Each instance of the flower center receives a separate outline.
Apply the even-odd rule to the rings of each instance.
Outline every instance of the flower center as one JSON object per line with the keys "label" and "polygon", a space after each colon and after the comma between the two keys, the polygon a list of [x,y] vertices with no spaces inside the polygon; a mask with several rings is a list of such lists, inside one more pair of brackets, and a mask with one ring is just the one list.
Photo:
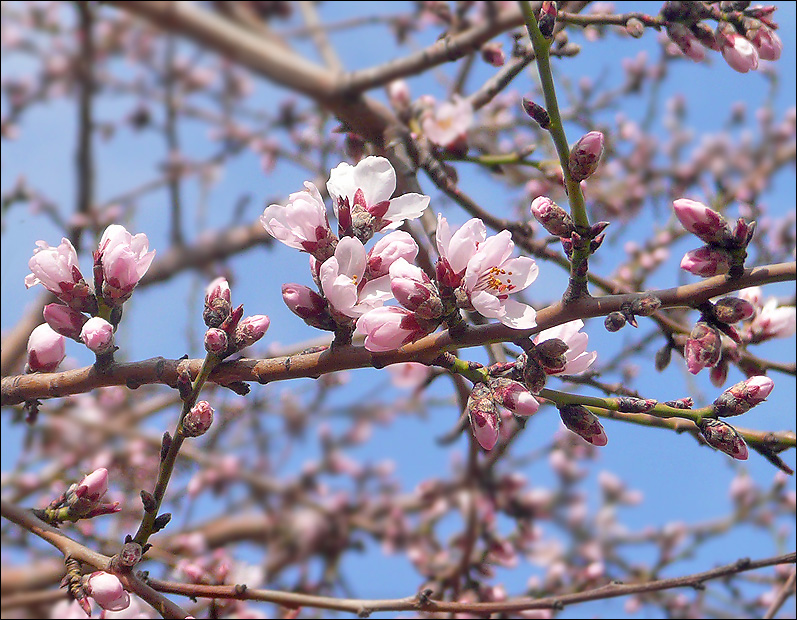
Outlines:
{"label": "flower center", "polygon": [[516,287],[511,283],[511,279],[513,272],[507,270],[499,267],[493,266],[481,274],[475,287],[476,290],[488,290],[497,295],[505,295],[512,292]]}

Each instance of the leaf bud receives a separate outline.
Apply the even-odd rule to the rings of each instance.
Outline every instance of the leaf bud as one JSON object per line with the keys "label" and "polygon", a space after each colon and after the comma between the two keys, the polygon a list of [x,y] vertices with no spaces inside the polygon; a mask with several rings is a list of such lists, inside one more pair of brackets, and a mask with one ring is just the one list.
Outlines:
{"label": "leaf bud", "polygon": [[722,421],[712,418],[702,418],[699,427],[701,432],[707,443],[734,458],[740,460],[746,460],[748,457],[748,448],[742,437],[738,433],[732,426]]}
{"label": "leaf bud", "polygon": [[623,327],[624,327],[627,321],[625,316],[622,312],[614,311],[607,315],[604,321],[605,328],[610,332],[617,332]]}

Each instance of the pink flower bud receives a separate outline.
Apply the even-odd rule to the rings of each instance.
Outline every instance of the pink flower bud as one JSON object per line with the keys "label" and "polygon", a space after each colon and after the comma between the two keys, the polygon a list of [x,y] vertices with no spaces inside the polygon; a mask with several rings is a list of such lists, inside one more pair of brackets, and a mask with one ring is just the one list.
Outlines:
{"label": "pink flower bud", "polygon": [[439,319],[443,313],[443,304],[436,287],[428,276],[419,267],[410,264],[403,258],[394,262],[390,268],[390,283],[391,291],[398,302],[407,309],[413,312],[420,318],[428,320]]}
{"label": "pink flower bud", "polygon": [[493,398],[492,391],[485,383],[475,383],[467,404],[467,410],[473,434],[482,448],[489,451],[493,448],[499,436],[500,420]]}
{"label": "pink flower bud", "polygon": [[115,575],[101,571],[96,571],[89,576],[86,581],[85,588],[86,593],[95,600],[100,607],[108,611],[120,611],[126,609],[130,604],[130,598],[119,580]]}
{"label": "pink flower bud", "polygon": [[729,417],[743,414],[766,399],[774,387],[773,380],[765,376],[754,376],[729,388],[713,402],[714,412],[717,416]]}
{"label": "pink flower bud", "polygon": [[408,343],[417,340],[433,331],[438,325],[438,321],[425,321],[407,309],[391,306],[382,306],[369,311],[362,315],[357,321],[356,325],[357,331],[365,335],[364,345],[367,350],[377,352],[395,350]]}
{"label": "pink flower bud", "polygon": [[113,332],[113,326],[107,321],[99,317],[92,317],[86,321],[81,331],[80,336],[81,341],[93,352],[99,356],[112,350],[114,341]]}
{"label": "pink flower bud", "polygon": [[54,372],[65,356],[65,337],[57,333],[48,324],[41,324],[32,331],[27,344],[27,364],[29,372]]}
{"label": "pink flower bud", "polygon": [[604,150],[604,134],[598,131],[591,131],[583,136],[574,146],[571,150],[568,167],[573,180],[579,182],[588,178],[596,171]]}
{"label": "pink flower bud", "polygon": [[560,417],[565,426],[571,431],[577,434],[590,444],[597,446],[604,446],[608,443],[608,439],[601,424],[596,416],[582,405],[565,405],[559,408]]}
{"label": "pink flower bud", "polygon": [[394,108],[401,110],[409,107],[411,103],[411,96],[409,87],[406,81],[402,79],[398,79],[390,82],[387,86],[387,91],[388,97]]}
{"label": "pink flower bud", "polygon": [[292,312],[301,318],[310,326],[329,331],[335,331],[336,324],[332,317],[326,300],[317,293],[304,285],[290,283],[282,285],[282,294],[284,302]]}
{"label": "pink flower bud", "polygon": [[514,413],[521,416],[530,416],[536,413],[539,408],[539,403],[525,386],[518,382],[505,378],[496,378],[489,381],[489,386],[492,391],[494,402],[508,409]]}
{"label": "pink flower bud", "polygon": [[202,400],[196,403],[186,415],[182,422],[183,432],[186,437],[197,437],[202,435],[208,431],[213,421],[214,411],[207,401]]}
{"label": "pink flower bud", "polygon": [[98,468],[93,472],[85,476],[78,484],[78,488],[76,494],[83,499],[97,504],[103,497],[108,489],[108,482],[109,476],[107,468]]}
{"label": "pink flower bud", "polygon": [[752,303],[744,299],[736,297],[725,297],[716,302],[713,309],[716,319],[724,323],[729,324],[748,319],[755,313],[755,308]]}
{"label": "pink flower bud", "polygon": [[759,56],[757,51],[753,44],[740,34],[736,32],[731,24],[727,24],[727,26],[719,30],[717,34],[717,39],[723,57],[729,66],[737,72],[746,73],[751,70],[757,69]]}
{"label": "pink flower bud", "polygon": [[543,227],[551,234],[556,236],[569,238],[574,231],[574,225],[571,217],[568,213],[549,198],[544,196],[536,197],[532,202],[530,208],[532,214]]}
{"label": "pink flower bud", "polygon": [[703,277],[710,277],[727,273],[730,269],[731,257],[729,253],[722,249],[707,245],[686,253],[682,259],[680,266],[683,269],[695,275]]}
{"label": "pink flower bud", "polygon": [[74,340],[78,340],[83,326],[88,319],[84,314],[67,306],[57,303],[53,303],[45,306],[43,310],[44,319],[51,328],[58,333]]}
{"label": "pink flower bud", "polygon": [[751,41],[753,45],[756,49],[760,58],[765,60],[774,61],[778,60],[781,55],[783,47],[783,43],[775,31],[763,25],[756,30]]}
{"label": "pink flower bud", "polygon": [[703,60],[705,56],[705,50],[699,43],[697,37],[684,25],[678,22],[674,22],[667,25],[667,33],[669,37],[685,55],[694,61],[699,62]]}
{"label": "pink flower bud", "polygon": [[253,344],[263,337],[270,325],[270,320],[268,316],[264,315],[254,315],[245,318],[239,323],[235,330],[233,338],[236,350],[239,351]]}
{"label": "pink flower bud", "polygon": [[684,348],[684,354],[689,372],[697,375],[703,368],[716,366],[720,359],[722,350],[721,341],[721,333],[715,328],[704,322],[697,322],[692,330]]}
{"label": "pink flower bud", "polygon": [[487,63],[495,67],[500,67],[504,65],[506,60],[505,54],[501,47],[501,43],[490,42],[483,44],[480,50],[482,57]]}
{"label": "pink flower bud", "polygon": [[123,226],[114,224],[106,229],[100,241],[98,250],[94,253],[95,265],[101,265],[103,279],[102,290],[103,298],[109,306],[120,306],[132,295],[132,291],[149,268],[155,255],[155,251],[148,251],[149,245],[147,236],[141,232],[133,237]]}
{"label": "pink flower bud", "polygon": [[702,418],[700,425],[700,430],[707,443],[738,460],[746,460],[749,454],[747,446],[743,439],[732,426],[722,421],[712,418]]}
{"label": "pink flower bud", "polygon": [[231,291],[228,281],[223,277],[218,277],[211,282],[206,288],[205,299],[205,304],[210,305],[215,299],[221,299],[227,302],[228,304],[231,303]]}
{"label": "pink flower bud", "polygon": [[227,350],[229,341],[227,334],[224,330],[217,328],[210,328],[205,332],[204,341],[204,347],[207,352],[219,356],[223,356]]}
{"label": "pink flower bud", "polygon": [[784,338],[793,335],[797,326],[795,306],[779,306],[776,298],[771,298],[764,304],[759,313],[752,322],[749,329],[751,342],[756,343],[773,338]]}
{"label": "pink flower bud", "polygon": [[675,214],[686,230],[697,236],[707,244],[726,244],[732,236],[729,224],[721,214],[699,202],[687,199],[678,199],[673,202]]}
{"label": "pink flower bud", "polygon": [[79,307],[88,302],[91,292],[80,271],[76,249],[67,238],[63,238],[61,244],[56,247],[50,247],[44,240],[37,241],[34,253],[28,264],[32,272],[25,279],[26,289],[40,283],[65,303]]}
{"label": "pink flower bud", "polygon": [[418,254],[418,246],[410,235],[403,231],[394,231],[381,237],[367,255],[366,273],[371,280],[388,274],[391,265],[397,260],[401,258],[412,264]]}

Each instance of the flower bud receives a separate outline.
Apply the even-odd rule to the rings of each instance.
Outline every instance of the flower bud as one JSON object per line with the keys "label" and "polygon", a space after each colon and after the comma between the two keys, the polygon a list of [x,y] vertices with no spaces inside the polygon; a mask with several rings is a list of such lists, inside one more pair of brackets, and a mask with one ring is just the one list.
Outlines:
{"label": "flower bud", "polygon": [[57,333],[74,340],[79,340],[82,327],[88,319],[84,314],[67,306],[57,303],[53,303],[45,306],[43,310],[43,316],[48,325]]}
{"label": "flower bud", "polygon": [[205,304],[203,314],[203,319],[207,327],[218,328],[229,315],[231,311],[231,293],[229,285],[225,278],[219,277],[214,280],[207,286],[205,296]]}
{"label": "flower bud", "polygon": [[664,405],[672,407],[678,409],[691,409],[694,404],[693,399],[690,397],[683,398],[665,402]]}
{"label": "flower bud", "polygon": [[655,366],[656,370],[660,372],[664,370],[669,364],[671,360],[672,350],[672,346],[668,343],[661,348],[656,352],[655,359]]}
{"label": "flower bud", "polygon": [[495,403],[504,407],[516,414],[522,416],[530,416],[537,412],[539,405],[537,401],[525,386],[518,382],[507,378],[495,378],[490,380],[489,386],[492,391],[492,396]]}
{"label": "flower bud", "polygon": [[228,348],[229,341],[227,333],[222,329],[210,327],[206,330],[204,338],[204,346],[206,351],[217,356],[224,356]]}
{"label": "flower bud", "polygon": [[197,437],[202,435],[208,431],[213,421],[214,410],[207,401],[202,400],[196,403],[185,416],[182,423],[183,433],[186,437]]}
{"label": "flower bud", "polygon": [[747,73],[748,71],[757,69],[759,56],[757,51],[753,44],[735,30],[731,24],[726,24],[718,27],[716,38],[724,59],[731,68],[741,73]]}
{"label": "flower bud", "polygon": [[699,426],[702,434],[708,444],[716,448],[738,460],[746,460],[748,457],[748,449],[746,444],[743,439],[732,426],[722,421],[712,418],[702,418]]}
{"label": "flower bud", "polygon": [[523,353],[518,358],[518,368],[520,369],[525,386],[534,394],[538,394],[544,387],[547,379],[547,375],[541,362],[537,356]]}
{"label": "flower bud", "polygon": [[544,228],[548,232],[553,235],[563,238],[569,238],[574,231],[574,224],[570,215],[553,201],[549,198],[541,196],[534,199],[531,204],[531,213]]}
{"label": "flower bud", "polygon": [[732,237],[732,233],[729,224],[721,214],[699,202],[687,199],[678,199],[673,202],[674,211],[677,217],[686,230],[695,235],[708,244],[727,245]]}
{"label": "flower bud", "polygon": [[542,35],[547,39],[551,39],[553,36],[553,31],[556,23],[557,11],[557,4],[555,1],[543,0],[541,7],[538,22],[538,26]]}
{"label": "flower bud", "polygon": [[473,434],[480,445],[486,450],[491,450],[497,441],[499,435],[500,419],[493,397],[491,389],[485,383],[476,383],[468,399],[467,410]]}
{"label": "flower bud", "polygon": [[765,400],[771,392],[774,386],[773,380],[768,377],[762,375],[752,377],[729,388],[714,401],[713,406],[714,413],[718,416],[729,417],[743,414]]}
{"label": "flower bud", "polygon": [[755,307],[748,301],[744,299],[735,297],[725,297],[716,302],[713,307],[714,315],[717,320],[723,323],[729,324],[748,319],[755,313]]}
{"label": "flower bud", "polygon": [[654,408],[657,403],[657,401],[653,399],[644,399],[629,397],[618,397],[616,400],[619,412],[630,413],[645,413]]}
{"label": "flower bud", "polygon": [[57,333],[46,323],[38,326],[32,331],[27,343],[27,367],[29,372],[54,372],[65,356],[65,337]]}
{"label": "flower bud", "polygon": [[539,361],[547,374],[555,374],[563,371],[567,363],[566,353],[569,348],[566,342],[558,338],[551,338],[537,344],[532,353]]}
{"label": "flower bud", "polygon": [[641,38],[644,34],[644,25],[642,21],[636,18],[631,18],[626,21],[625,27],[626,33],[630,36],[634,38]]}
{"label": "flower bud", "polygon": [[565,426],[571,431],[577,434],[590,444],[597,446],[604,446],[608,443],[608,439],[601,424],[596,416],[582,405],[565,405],[559,408],[560,416]]}
{"label": "flower bud", "polygon": [[109,477],[107,468],[98,468],[90,474],[84,476],[82,480],[68,490],[66,495],[67,501],[71,514],[75,516],[85,516],[95,508],[100,505],[101,501],[108,489],[108,481]]}
{"label": "flower bud", "polygon": [[482,58],[489,64],[495,67],[502,67],[505,63],[506,57],[500,43],[488,42],[481,46],[480,51]]}
{"label": "flower bud", "polygon": [[236,326],[233,338],[234,345],[237,352],[253,344],[263,337],[267,330],[270,324],[270,320],[268,316],[264,315],[254,315],[245,318]]}
{"label": "flower bud", "polygon": [[421,269],[409,264],[406,260],[400,259],[391,266],[390,273],[390,281],[391,291],[398,302],[407,309],[414,313],[420,318],[428,320],[439,319],[443,314],[443,303],[436,287]]}
{"label": "flower bud", "polygon": [[754,33],[750,40],[757,51],[760,59],[775,61],[779,59],[781,55],[783,47],[783,43],[775,31],[762,24]]}
{"label": "flower bud", "polygon": [[707,245],[686,253],[683,258],[680,265],[681,268],[695,275],[703,277],[710,277],[727,273],[730,269],[731,263],[731,256],[725,249]]}
{"label": "flower bud", "polygon": [[601,159],[604,148],[604,138],[603,133],[596,131],[591,131],[583,136],[574,146],[571,150],[568,165],[571,177],[574,181],[579,182],[588,178],[595,172]]}
{"label": "flower bud", "polygon": [[304,322],[312,327],[329,331],[336,330],[336,324],[332,317],[325,299],[308,287],[298,284],[290,283],[282,285],[282,294],[284,302],[292,312],[301,318]]}
{"label": "flower bud", "polygon": [[704,322],[697,322],[694,327],[684,347],[684,354],[689,372],[697,375],[704,367],[713,367],[719,362],[721,354],[721,333],[715,328]]}
{"label": "flower bud", "polygon": [[80,336],[81,341],[93,352],[97,355],[101,355],[107,353],[112,350],[114,345],[113,326],[107,321],[99,317],[92,317],[85,322],[81,331]]}
{"label": "flower bud", "polygon": [[756,225],[755,221],[748,222],[742,218],[738,218],[733,230],[733,245],[737,247],[746,247],[751,241],[755,231]]}
{"label": "flower bud", "polygon": [[653,315],[661,306],[661,299],[649,293],[632,301],[630,308],[631,312],[636,315],[645,317]]}
{"label": "flower bud", "polygon": [[109,611],[120,611],[126,609],[130,604],[130,598],[118,578],[113,574],[102,571],[96,571],[87,578],[84,587],[87,595],[93,598],[102,609]]}
{"label": "flower bud", "polygon": [[607,315],[604,321],[604,325],[607,330],[608,331],[613,333],[618,331],[625,326],[627,320],[624,314],[618,311],[614,311]]}
{"label": "flower bud", "polygon": [[522,106],[527,115],[535,121],[542,129],[547,130],[550,128],[550,117],[545,108],[525,97],[522,97]]}

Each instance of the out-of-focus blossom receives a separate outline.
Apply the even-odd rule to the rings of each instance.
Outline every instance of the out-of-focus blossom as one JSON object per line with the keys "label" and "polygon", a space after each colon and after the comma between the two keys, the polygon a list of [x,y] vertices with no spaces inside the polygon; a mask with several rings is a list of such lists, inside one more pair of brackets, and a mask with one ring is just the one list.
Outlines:
{"label": "out-of-focus blossom", "polygon": [[529,305],[510,299],[509,295],[523,290],[535,280],[539,270],[534,260],[527,257],[511,257],[514,247],[509,230],[504,230],[484,241],[468,262],[462,282],[462,288],[473,308],[485,317],[497,319],[509,327],[516,329],[526,329],[536,326],[536,311]]}
{"label": "out-of-focus blossom", "polygon": [[700,43],[696,36],[692,33],[688,27],[678,22],[674,22],[667,25],[666,31],[669,37],[685,55],[694,61],[699,62],[703,60],[705,56],[705,49]]}
{"label": "out-of-focus blossom", "polygon": [[94,256],[95,263],[101,263],[103,276],[102,293],[103,299],[111,306],[120,305],[130,297],[134,288],[150,267],[155,255],[155,250],[149,251],[149,242],[147,236],[143,233],[132,235],[121,225],[113,224],[107,227],[101,238],[98,249]]}
{"label": "out-of-focus blossom", "polygon": [[745,73],[758,68],[759,55],[755,46],[742,35],[734,31],[733,27],[729,23],[726,28],[719,28],[717,34],[717,41],[724,59],[731,68],[738,72]]}
{"label": "out-of-focus blossom", "polygon": [[749,326],[749,339],[753,342],[760,342],[768,339],[789,337],[794,334],[797,327],[797,308],[793,306],[779,306],[777,298],[768,299]]}
{"label": "out-of-focus blossom", "polygon": [[395,350],[428,334],[436,328],[437,322],[424,321],[408,310],[393,306],[382,306],[369,311],[361,316],[357,321],[356,327],[358,332],[365,335],[364,347],[370,351],[377,352]]}
{"label": "out-of-focus blossom", "polygon": [[466,150],[467,131],[472,127],[474,120],[474,112],[473,107],[469,100],[463,98],[455,94],[452,101],[448,101],[437,103],[434,108],[426,113],[421,120],[421,127],[426,137],[433,143],[441,147],[452,150]]}
{"label": "out-of-focus blossom", "polygon": [[568,345],[568,349],[565,354],[566,364],[563,370],[551,374],[578,375],[590,367],[597,357],[597,351],[587,352],[589,336],[580,330],[585,326],[580,318],[572,321],[544,330],[534,338],[535,345],[550,339],[560,339]]}
{"label": "out-of-focus blossom", "polygon": [[778,60],[781,55],[783,47],[783,43],[775,31],[763,25],[757,29],[752,37],[751,42],[756,49],[760,58],[765,60],[774,61]]}
{"label": "out-of-focus blossom", "polygon": [[347,316],[354,318],[361,316],[366,312],[382,305],[384,301],[391,297],[389,276],[385,276],[363,283],[366,265],[366,254],[362,242],[355,237],[345,237],[340,240],[333,256],[321,265],[319,275],[321,286],[325,296],[334,309]]}
{"label": "out-of-focus blossom", "polygon": [[722,249],[707,245],[695,250],[687,252],[682,259],[679,267],[695,275],[703,277],[710,277],[727,273],[729,271],[731,263],[731,257],[729,253]]}
{"label": "out-of-focus blossom", "polygon": [[386,87],[389,100],[397,110],[402,110],[408,108],[411,103],[411,97],[408,83],[402,79],[398,79],[390,82]]}
{"label": "out-of-focus blossom", "polygon": [[356,166],[343,162],[331,171],[327,188],[333,200],[333,206],[342,232],[352,230],[365,242],[373,233],[383,229],[392,229],[401,225],[405,220],[418,218],[428,206],[430,200],[428,196],[415,193],[410,193],[391,198],[396,188],[396,173],[389,161],[385,157],[369,156],[358,162]]}
{"label": "out-of-focus blossom", "polygon": [[330,229],[325,205],[319,191],[312,182],[304,182],[305,190],[290,194],[287,205],[272,204],[267,207],[260,218],[261,223],[267,232],[285,245],[310,253],[322,262],[332,255],[337,240]]}
{"label": "out-of-focus blossom", "polygon": [[100,317],[92,317],[86,321],[81,330],[80,335],[81,341],[93,352],[98,355],[106,354],[114,348],[114,333],[113,326],[107,321]]}
{"label": "out-of-focus blossom", "polygon": [[394,386],[401,388],[416,388],[423,384],[428,378],[430,374],[430,369],[427,365],[417,362],[401,362],[403,363],[392,364],[386,367],[391,376],[391,381]]}
{"label": "out-of-focus blossom", "polygon": [[47,323],[38,326],[32,331],[27,343],[27,367],[32,372],[54,372],[65,356],[65,340],[64,336],[54,331]]}
{"label": "out-of-focus blossom", "polygon": [[102,571],[96,571],[88,577],[85,584],[85,588],[87,595],[93,598],[99,606],[108,611],[119,611],[127,608],[130,603],[130,598],[118,578],[113,574]]}

